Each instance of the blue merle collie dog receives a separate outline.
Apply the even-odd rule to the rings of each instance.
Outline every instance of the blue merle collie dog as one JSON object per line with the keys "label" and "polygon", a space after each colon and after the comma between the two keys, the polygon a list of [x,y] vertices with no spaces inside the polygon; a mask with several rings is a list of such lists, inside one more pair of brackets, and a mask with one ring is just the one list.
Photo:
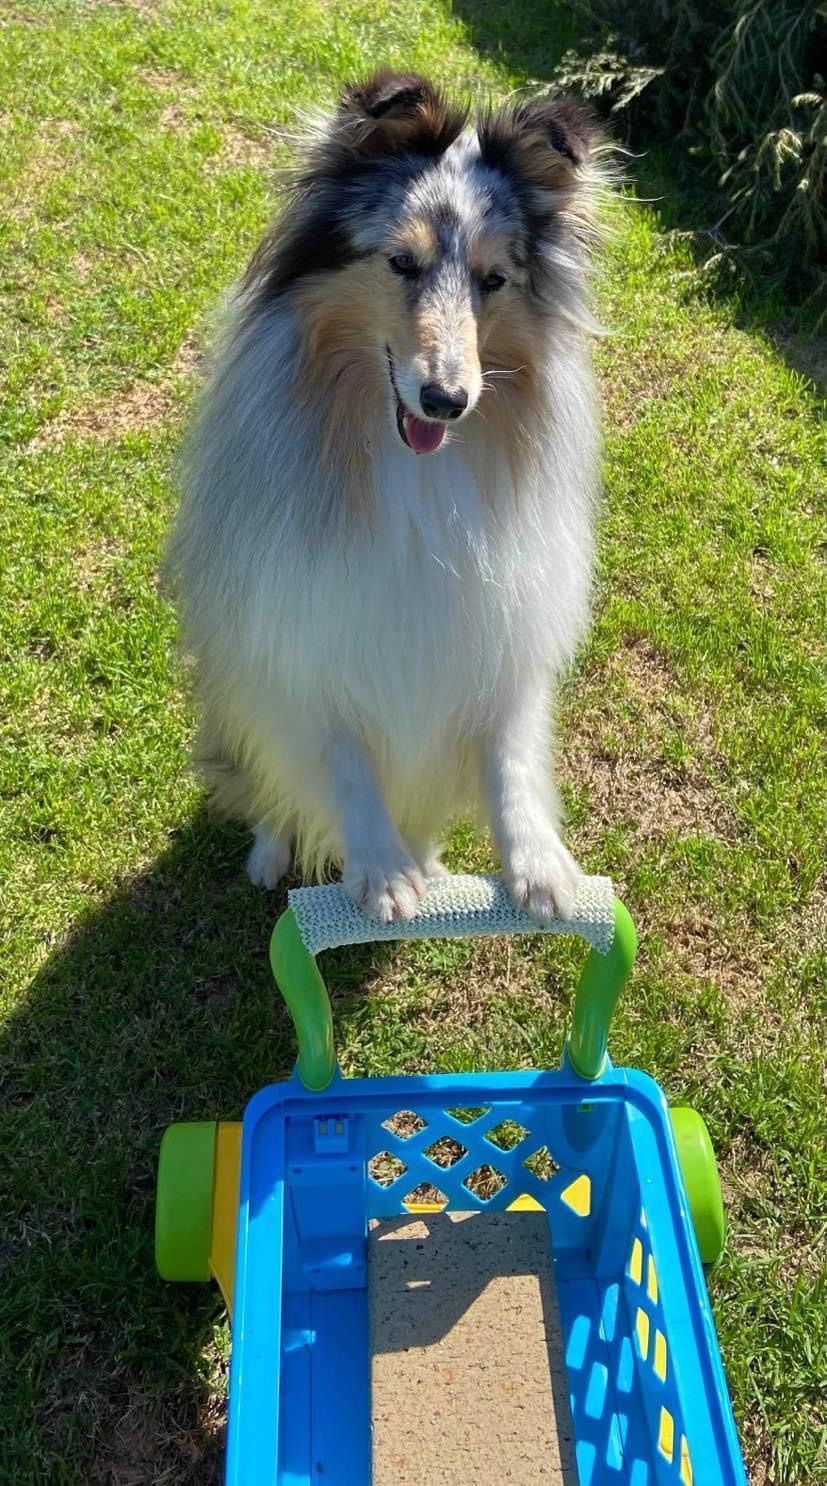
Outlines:
{"label": "blue merle collie dog", "polygon": [[234,305],[189,444],[185,494],[170,553],[186,649],[193,659],[202,720],[198,752],[222,808],[247,820],[255,834],[247,866],[252,880],[272,888],[295,857],[308,874],[339,864],[346,889],[368,914],[382,920],[412,917],[428,876],[439,871],[439,836],[453,814],[480,806],[487,816],[513,900],[541,922],[571,913],[579,872],[562,841],[550,757],[554,681],[571,657],[587,618],[600,424],[588,343],[587,278],[599,176],[592,125],[577,104],[524,100],[472,120],[421,76],[384,73],[343,90],[337,109],[311,130],[285,206],[254,255]]}

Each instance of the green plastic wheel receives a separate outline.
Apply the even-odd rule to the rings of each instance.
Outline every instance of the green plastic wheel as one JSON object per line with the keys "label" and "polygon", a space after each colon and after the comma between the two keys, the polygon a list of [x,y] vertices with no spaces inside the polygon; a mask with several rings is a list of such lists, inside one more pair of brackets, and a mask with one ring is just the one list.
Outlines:
{"label": "green plastic wheel", "polygon": [[211,1242],[212,1206],[217,1126],[215,1122],[176,1123],[165,1130],[159,1155],[156,1195],[155,1234],[155,1260],[158,1273],[164,1280],[189,1282],[206,1281],[210,1279],[209,1258]]}
{"label": "green plastic wheel", "polygon": [[719,1259],[723,1250],[725,1233],[725,1217],[716,1157],[705,1122],[695,1110],[689,1107],[673,1108],[670,1113],[699,1250],[704,1265],[712,1265]]}

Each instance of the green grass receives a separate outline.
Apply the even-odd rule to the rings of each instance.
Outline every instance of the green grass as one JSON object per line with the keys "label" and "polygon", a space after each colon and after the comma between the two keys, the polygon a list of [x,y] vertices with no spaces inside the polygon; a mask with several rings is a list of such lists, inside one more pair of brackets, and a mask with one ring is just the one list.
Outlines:
{"label": "green grass", "polygon": [[[3,1423],[0,1480],[40,1483],[218,1482],[229,1335],[216,1294],[163,1287],[152,1275],[152,1191],[159,1136],[170,1119],[238,1115],[252,1091],[291,1066],[292,1038],[269,979],[265,948],[278,903],[245,885],[242,832],[215,825],[185,767],[191,720],[173,653],[174,620],[155,577],[174,498],[171,468],[190,383],[186,372],[220,293],[245,261],[268,214],[268,129],[379,59],[423,68],[470,88],[502,90],[543,74],[570,37],[541,0],[466,4],[289,0],[29,0],[0,21],[2,113],[0,512],[0,829],[3,1280],[0,1289]],[[825,1434],[825,976],[822,862],[823,592],[818,566],[824,441],[815,392],[775,351],[766,310],[701,298],[687,246],[666,231],[668,206],[626,206],[599,287],[602,315],[615,334],[598,348],[609,416],[599,596],[591,644],[565,694],[561,728],[572,841],[587,868],[611,871],[641,928],[641,956],[613,1036],[615,1057],[652,1070],[675,1100],[692,1099],[708,1120],[722,1163],[731,1234],[711,1291],[743,1442],[755,1479],[802,1486],[819,1478]],[[553,1064],[560,1054],[577,954],[546,942],[502,945],[439,944],[326,957],[345,1069],[369,1072]],[[448,853],[454,867],[486,866],[487,847],[459,828]]]}

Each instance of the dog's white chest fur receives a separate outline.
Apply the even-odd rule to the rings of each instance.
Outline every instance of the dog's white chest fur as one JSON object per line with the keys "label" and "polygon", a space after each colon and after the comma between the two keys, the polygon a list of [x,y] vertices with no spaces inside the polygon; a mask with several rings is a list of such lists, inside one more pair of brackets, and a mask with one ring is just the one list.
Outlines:
{"label": "dog's white chest fur", "polygon": [[459,713],[478,712],[497,687],[514,641],[523,649],[531,621],[525,610],[528,573],[519,573],[513,531],[497,530],[460,452],[449,448],[436,459],[422,459],[400,446],[383,448],[378,462],[380,502],[369,526],[348,531],[329,543],[309,576],[295,568],[287,589],[283,567],[273,582],[282,588],[279,610],[286,601],[293,620],[277,642],[279,673],[291,675],[291,687],[312,697],[320,687],[338,693],[343,706],[355,708],[363,723],[386,733],[409,756]]}
{"label": "dog's white chest fur", "polygon": [[378,507],[369,523],[338,529],[307,563],[298,537],[293,555],[285,533],[261,561],[246,597],[246,636],[240,659],[257,698],[270,693],[302,713],[337,712],[392,758],[394,770],[431,766],[436,752],[475,735],[533,674],[538,684],[569,649],[583,603],[586,572],[582,560],[573,566],[565,531],[537,490],[525,489],[516,505],[503,475],[503,499],[493,504],[478,488],[459,441],[432,458],[414,456],[390,429],[376,453]]}
{"label": "dog's white chest fur", "polygon": [[[197,660],[203,719],[201,744],[219,799],[276,838],[297,837],[301,858],[313,869],[342,854],[346,798],[351,789],[365,811],[386,809],[405,839],[425,848],[457,810],[477,803],[488,745],[511,727],[525,733],[533,774],[542,771],[551,680],[573,651],[587,613],[596,434],[589,366],[567,354],[549,362],[549,413],[522,481],[515,487],[506,456],[480,423],[472,432],[461,425],[449,444],[433,456],[417,456],[402,443],[385,406],[365,420],[372,488],[363,508],[352,504],[341,471],[322,453],[318,422],[289,400],[290,326],[255,325],[239,339],[208,404],[176,540],[178,565],[187,572],[181,611],[188,645]],[[381,791],[375,806],[367,806],[364,780],[337,785],[330,760],[343,738],[357,741]],[[553,808],[547,801],[536,807],[546,817]]]}

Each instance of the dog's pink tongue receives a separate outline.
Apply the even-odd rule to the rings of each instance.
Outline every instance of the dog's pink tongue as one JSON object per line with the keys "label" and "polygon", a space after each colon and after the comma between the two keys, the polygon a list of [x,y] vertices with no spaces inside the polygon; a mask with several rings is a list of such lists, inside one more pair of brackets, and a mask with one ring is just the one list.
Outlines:
{"label": "dog's pink tongue", "polygon": [[445,437],[445,429],[444,425],[418,419],[409,413],[405,413],[403,422],[405,435],[410,447],[419,454],[428,454],[436,451],[441,445]]}

